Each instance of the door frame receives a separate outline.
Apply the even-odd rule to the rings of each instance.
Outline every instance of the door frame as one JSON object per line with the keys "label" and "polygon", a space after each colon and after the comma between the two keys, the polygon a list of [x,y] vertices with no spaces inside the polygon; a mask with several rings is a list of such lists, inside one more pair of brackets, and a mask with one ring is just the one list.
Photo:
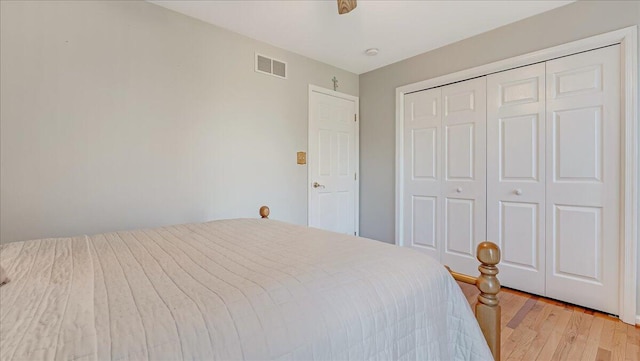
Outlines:
{"label": "door frame", "polygon": [[359,97],[354,96],[321,87],[313,84],[309,84],[308,89],[308,109],[307,132],[307,179],[306,183],[307,191],[307,225],[309,225],[312,190],[311,185],[311,168],[309,165],[309,160],[312,156],[309,147],[311,136],[310,131],[312,94],[315,92],[354,102],[355,110],[355,133],[354,137],[355,147],[355,169],[354,202],[354,217],[355,235],[360,236],[359,219],[359,187],[360,183],[359,160],[359,126],[360,122],[359,109]]}
{"label": "door frame", "polygon": [[622,148],[621,203],[621,237],[619,277],[619,318],[629,324],[640,323],[640,315],[636,314],[636,305],[638,254],[638,214],[639,208],[638,147],[638,48],[638,26],[632,26],[618,30],[526,54],[406,85],[396,88],[396,158],[395,175],[396,185],[395,194],[396,198],[395,207],[395,244],[402,247],[403,197],[402,189],[403,179],[403,144],[404,98],[405,94],[507,70],[599,48],[620,43],[621,49],[621,110],[622,122],[621,127],[623,142]]}

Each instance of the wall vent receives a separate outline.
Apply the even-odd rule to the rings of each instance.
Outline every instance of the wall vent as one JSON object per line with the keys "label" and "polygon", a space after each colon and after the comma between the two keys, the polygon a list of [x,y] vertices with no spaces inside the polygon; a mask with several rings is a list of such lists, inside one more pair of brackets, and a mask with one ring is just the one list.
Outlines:
{"label": "wall vent", "polygon": [[270,75],[285,79],[287,78],[287,63],[282,61],[278,60],[256,53],[255,56],[255,71],[261,73]]}

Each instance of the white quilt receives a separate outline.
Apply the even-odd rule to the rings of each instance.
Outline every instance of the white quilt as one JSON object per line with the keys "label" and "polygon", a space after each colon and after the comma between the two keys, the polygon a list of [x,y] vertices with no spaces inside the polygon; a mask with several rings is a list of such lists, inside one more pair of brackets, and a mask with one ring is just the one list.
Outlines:
{"label": "white quilt", "polygon": [[370,240],[287,224],[271,220],[243,219],[69,238],[38,240],[5,244],[0,247],[0,263],[7,269],[11,282],[0,288],[0,360],[299,360],[491,360],[491,355],[468,304],[457,285],[441,265],[429,257],[414,251]]}

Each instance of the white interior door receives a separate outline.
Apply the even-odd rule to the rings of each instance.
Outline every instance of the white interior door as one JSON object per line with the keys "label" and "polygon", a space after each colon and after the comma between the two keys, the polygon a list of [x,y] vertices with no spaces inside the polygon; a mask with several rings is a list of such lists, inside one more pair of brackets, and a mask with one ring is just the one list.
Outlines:
{"label": "white interior door", "polygon": [[442,205],[441,158],[441,144],[441,87],[409,94],[404,97],[404,146],[403,169],[404,173],[403,214],[403,236],[402,245],[418,249],[427,253],[436,259],[440,260],[441,228],[439,222]]}
{"label": "white interior door", "polygon": [[487,76],[487,238],[500,246],[502,253],[500,268],[500,283],[506,286],[537,294],[544,295],[545,289],[545,143],[545,64],[541,63],[494,74]]}
{"label": "white interior door", "polygon": [[309,104],[309,149],[308,154],[309,176],[309,211],[308,220],[309,226],[352,235],[357,234],[357,156],[357,98],[343,94],[311,86]]}
{"label": "white interior door", "polygon": [[546,169],[547,173],[546,208],[547,228],[546,237],[547,259],[546,296],[552,297],[614,314],[618,314],[618,300],[620,201],[620,46],[616,45],[554,60],[547,62],[547,156]]}
{"label": "white interior door", "polygon": [[476,245],[485,239],[486,235],[486,76],[442,87],[442,100],[443,110],[442,115],[443,137],[442,151],[443,157],[443,205],[441,221],[443,236],[443,247],[441,261],[456,271],[471,274],[477,273],[477,262],[475,258]]}

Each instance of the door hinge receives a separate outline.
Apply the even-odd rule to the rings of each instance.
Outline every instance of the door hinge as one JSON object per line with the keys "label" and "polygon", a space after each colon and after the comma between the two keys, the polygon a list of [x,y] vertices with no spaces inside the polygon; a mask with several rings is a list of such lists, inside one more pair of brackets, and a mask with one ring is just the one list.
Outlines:
{"label": "door hinge", "polygon": [[354,180],[357,180],[357,173],[354,173]]}
{"label": "door hinge", "polygon": [[354,114],[354,122],[357,122],[357,116],[358,115]]}

